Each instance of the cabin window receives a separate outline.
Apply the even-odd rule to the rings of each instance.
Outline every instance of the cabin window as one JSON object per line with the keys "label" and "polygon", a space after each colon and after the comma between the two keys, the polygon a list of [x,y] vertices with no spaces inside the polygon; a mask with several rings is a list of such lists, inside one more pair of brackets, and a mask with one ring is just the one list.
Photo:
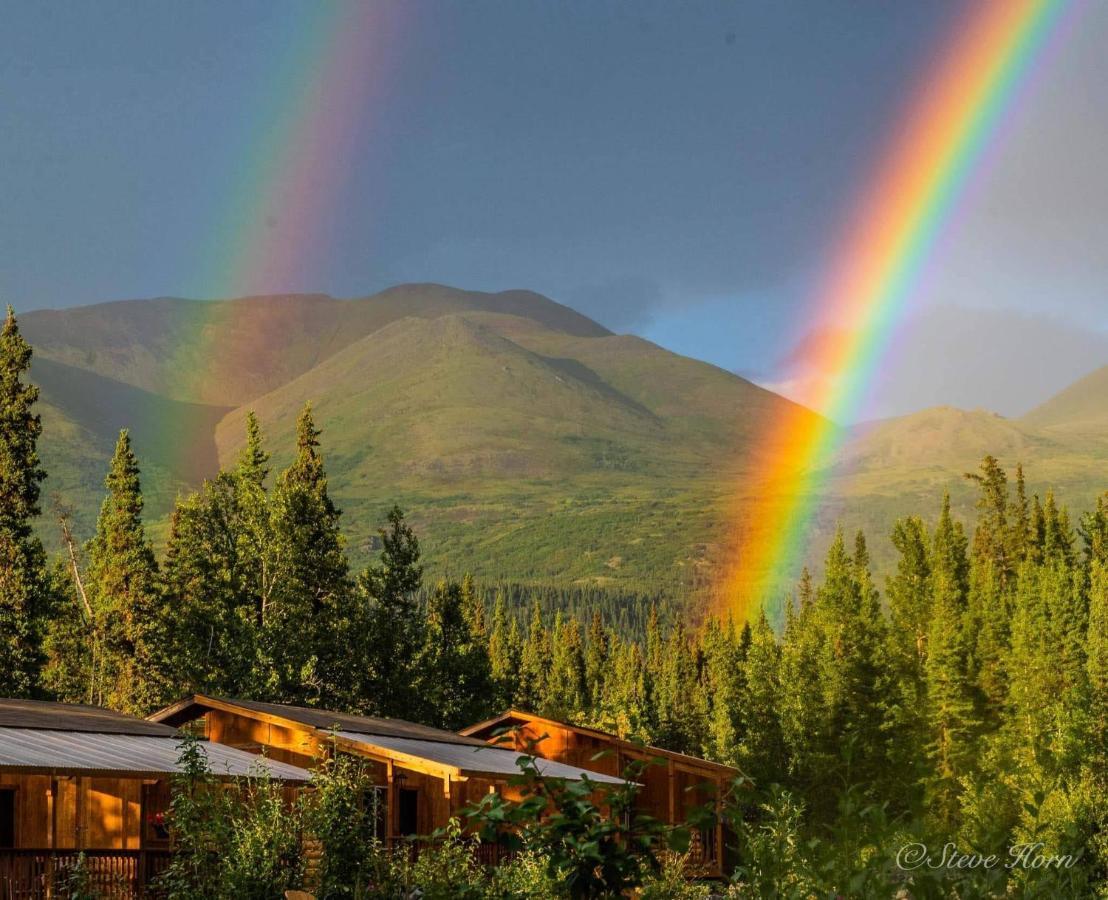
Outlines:
{"label": "cabin window", "polygon": [[418,791],[414,789],[401,788],[398,792],[398,833],[402,836],[414,835],[418,833],[418,824],[417,809]]}
{"label": "cabin window", "polygon": [[16,792],[14,788],[0,788],[0,848],[14,848],[16,835]]}

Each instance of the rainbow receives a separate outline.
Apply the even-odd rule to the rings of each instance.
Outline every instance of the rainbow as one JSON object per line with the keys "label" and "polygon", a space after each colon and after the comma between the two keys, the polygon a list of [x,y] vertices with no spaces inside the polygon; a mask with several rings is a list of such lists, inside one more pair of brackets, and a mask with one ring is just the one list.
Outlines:
{"label": "rainbow", "polygon": [[823,480],[841,440],[842,430],[836,423],[855,420],[894,331],[921,282],[937,242],[946,229],[971,178],[1026,83],[1032,67],[1076,4],[1065,0],[974,0],[913,100],[880,165],[857,204],[804,320],[824,325],[806,345],[803,374],[792,384],[806,408],[796,405],[779,416],[760,443],[752,478],[747,478],[729,566],[718,593],[725,612],[742,622],[760,607],[779,622],[784,597],[775,596],[793,578],[804,555]]}
{"label": "rainbow", "polygon": [[[284,294],[306,289],[337,246],[345,195],[354,179],[366,176],[356,168],[375,156],[363,146],[386,92],[404,15],[401,6],[338,0],[272,8],[258,27],[272,61],[236,134],[223,136],[228,164],[220,185],[213,185],[214,204],[209,232],[199,244],[190,295],[208,299],[192,304],[171,352],[170,368],[177,376],[170,390],[177,399],[222,405],[221,380],[227,373],[263,370],[273,347],[257,324],[256,304],[210,300]],[[179,450],[182,465],[199,450],[183,445]]]}

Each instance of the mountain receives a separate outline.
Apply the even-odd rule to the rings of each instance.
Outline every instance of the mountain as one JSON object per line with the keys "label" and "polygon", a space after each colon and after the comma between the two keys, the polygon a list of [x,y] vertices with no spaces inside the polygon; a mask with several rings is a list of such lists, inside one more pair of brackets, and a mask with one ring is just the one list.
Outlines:
{"label": "mountain", "polygon": [[[1030,416],[1012,420],[987,411],[935,407],[912,414],[855,427],[823,480],[827,497],[818,514],[816,546],[824,546],[839,523],[849,530],[861,528],[869,535],[884,537],[897,517],[912,514],[935,517],[943,491],[951,494],[952,508],[966,523],[975,520],[976,487],[964,474],[976,471],[984,454],[995,455],[1010,472],[1021,462],[1027,476],[1029,493],[1043,496],[1049,488],[1077,512],[1093,507],[1097,495],[1108,488],[1105,465],[1108,460],[1108,424],[1079,434],[1038,426]],[[893,550],[887,540],[870,541],[877,566],[886,569],[893,564]]]}
{"label": "mountain", "polygon": [[1091,433],[1108,433],[1108,366],[1104,366],[1072,384],[1024,416],[1021,421],[1028,426],[1051,430]]}
{"label": "mountain", "polygon": [[403,317],[431,318],[452,313],[480,310],[525,315],[553,329],[585,336],[608,335],[606,329],[572,310],[530,291],[508,291],[495,294],[465,291],[432,284],[399,286],[370,297],[347,301],[320,295],[263,296],[221,301],[201,301],[172,298],[115,302],[69,309],[34,311],[21,316],[21,328],[38,356],[90,371],[172,399],[218,405],[237,405],[276,388],[308,370],[347,345]]}
{"label": "mountain", "polygon": [[130,427],[143,467],[149,517],[161,533],[174,496],[231,461],[241,444],[246,410],[257,411],[278,468],[291,457],[295,417],[309,401],[321,428],[331,489],[342,509],[353,557],[360,563],[373,551],[375,530],[394,501],[406,507],[423,540],[431,570],[528,580],[677,588],[696,582],[721,533],[725,504],[755,452],[760,429],[790,402],[726,371],[667,351],[639,338],[616,335],[570,309],[532,292],[476,293],[433,285],[405,285],[352,301],[312,295],[205,302],[162,298],[25,314],[20,320],[37,353],[32,375],[44,392],[44,455],[53,476],[47,490],[58,490],[78,510],[81,529],[91,530],[108,455],[120,426]]}
{"label": "mountain", "polygon": [[[129,427],[143,468],[148,519],[161,539],[174,498],[233,460],[242,444],[246,411],[257,411],[277,468],[291,459],[295,418],[308,402],[322,430],[325,461],[356,566],[375,552],[375,532],[392,503],[403,506],[421,537],[431,575],[470,571],[482,578],[676,592],[704,589],[727,554],[729,535],[748,506],[742,494],[762,450],[761,434],[792,402],[721,369],[674,353],[634,336],[617,335],[567,307],[532,292],[479,293],[430,284],[404,285],[354,300],[302,294],[209,302],[167,298],[23,314],[20,323],[36,351],[31,377],[42,387],[43,456],[51,476],[44,490],[75,509],[79,532],[92,532],[108,458],[120,427]],[[1033,493],[1052,488],[1076,510],[1086,509],[1108,484],[1108,368],[1084,378],[1020,420],[944,406],[849,429],[831,468],[815,479],[821,490],[809,563],[816,567],[837,525],[866,529],[878,569],[892,565],[886,534],[901,514],[936,514],[943,490],[966,521],[974,518],[974,486],[962,476],[990,452],[1010,468],[1022,461]]]}

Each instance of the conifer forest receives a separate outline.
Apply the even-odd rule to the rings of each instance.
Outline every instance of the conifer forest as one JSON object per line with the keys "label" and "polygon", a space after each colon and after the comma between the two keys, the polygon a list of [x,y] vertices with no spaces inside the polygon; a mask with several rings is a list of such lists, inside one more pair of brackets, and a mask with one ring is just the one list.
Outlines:
{"label": "conifer forest", "polygon": [[[429,583],[423,576],[418,538],[396,507],[381,524],[378,560],[353,572],[344,550],[341,512],[328,494],[326,439],[305,407],[297,423],[295,459],[280,472],[270,468],[265,436],[253,416],[238,462],[177,501],[164,551],[157,553],[144,530],[141,467],[125,430],[118,437],[94,534],[82,541],[59,508],[40,520],[64,533],[63,552],[48,557],[37,533],[48,480],[35,449],[41,426],[27,372],[32,351],[9,310],[0,341],[0,694],[97,704],[142,716],[191,692],[335,709],[456,729],[513,707],[736,766],[744,774],[729,795],[734,861],[730,897],[1104,896],[1108,875],[1108,492],[1089,510],[1067,510],[1051,496],[1027,496],[1023,472],[987,457],[969,474],[978,496],[976,519],[962,522],[937,495],[885,535],[837,534],[820,578],[801,577],[778,631],[763,616],[749,622],[687,617],[673,599],[591,597],[476,582],[471,577]],[[1003,854],[1002,864],[939,875],[915,853],[941,854]],[[871,573],[872,541],[892,542],[896,571],[880,584]],[[533,896],[501,884],[497,896]]]}

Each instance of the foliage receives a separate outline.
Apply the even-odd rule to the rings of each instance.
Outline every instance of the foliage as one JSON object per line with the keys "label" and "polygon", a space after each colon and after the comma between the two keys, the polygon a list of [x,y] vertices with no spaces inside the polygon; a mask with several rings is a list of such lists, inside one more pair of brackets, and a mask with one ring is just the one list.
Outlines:
{"label": "foliage", "polygon": [[13,310],[8,306],[6,319],[0,329],[0,694],[7,696],[29,696],[36,689],[41,665],[42,628],[50,600],[45,554],[41,543],[32,530],[32,521],[39,513],[40,482],[46,477],[37,453],[37,443],[42,431],[40,417],[31,411],[38,397],[38,389],[24,381],[33,351],[20,334]]}
{"label": "foliage", "polygon": [[643,763],[632,763],[619,786],[600,785],[585,777],[574,782],[544,778],[537,768],[534,746],[518,758],[520,773],[509,782],[521,796],[517,801],[492,792],[464,811],[468,825],[474,828],[482,841],[498,843],[510,849],[530,851],[544,860],[550,878],[562,885],[568,898],[617,897],[642,884],[649,874],[660,870],[660,855],[664,849],[686,851],[690,835],[687,827],[670,827],[636,811],[634,801],[638,788],[632,779],[642,771]]}
{"label": "foliage", "polygon": [[282,786],[262,773],[224,785],[211,772],[200,742],[188,736],[182,740],[179,762],[181,772],[173,778],[173,793],[168,820],[176,851],[160,885],[170,900],[273,900],[282,896],[285,890],[300,888],[303,875],[302,834],[302,808],[286,799]]}

